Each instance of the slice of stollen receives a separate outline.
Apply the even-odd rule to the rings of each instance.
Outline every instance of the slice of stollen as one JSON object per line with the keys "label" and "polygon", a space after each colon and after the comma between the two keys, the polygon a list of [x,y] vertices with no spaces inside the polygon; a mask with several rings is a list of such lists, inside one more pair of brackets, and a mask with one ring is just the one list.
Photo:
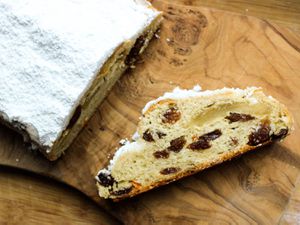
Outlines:
{"label": "slice of stollen", "polygon": [[100,170],[96,178],[100,196],[104,198],[119,199],[133,196],[153,188],[179,179],[215,165],[276,140],[281,140],[290,133],[292,126],[292,118],[286,107],[270,96],[266,96],[260,88],[251,87],[244,90],[240,89],[226,88],[210,91],[199,91],[199,87],[195,87],[194,90],[182,90],[177,88],[171,93],[167,93],[163,96],[148,103],[145,107],[135,135],[132,142],[126,142],[124,146],[118,149],[107,168]]}

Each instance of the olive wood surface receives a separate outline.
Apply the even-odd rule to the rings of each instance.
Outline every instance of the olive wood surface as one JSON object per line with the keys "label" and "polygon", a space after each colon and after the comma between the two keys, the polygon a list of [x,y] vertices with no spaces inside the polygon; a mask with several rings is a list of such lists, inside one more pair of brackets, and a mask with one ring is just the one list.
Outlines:
{"label": "olive wood surface", "polygon": [[[135,69],[128,71],[114,87],[110,93],[64,156],[55,162],[49,162],[37,152],[29,152],[23,143],[22,138],[13,131],[1,126],[0,131],[0,164],[20,168],[50,177],[75,187],[95,201],[108,212],[129,224],[184,224],[215,223],[257,224],[291,223],[299,220],[298,211],[300,207],[300,184],[297,180],[300,174],[300,144],[299,140],[300,104],[300,37],[296,33],[267,21],[248,16],[197,6],[184,6],[162,0],[153,1],[154,6],[163,11],[165,16],[160,32],[137,62]],[[134,133],[141,110],[146,102],[161,95],[177,86],[190,88],[199,83],[205,89],[213,89],[225,87],[235,87],[260,86],[268,93],[286,104],[295,117],[295,131],[283,142],[274,144],[176,182],[130,199],[115,203],[101,199],[97,195],[94,177],[99,169],[106,166],[122,138],[129,138]]]}

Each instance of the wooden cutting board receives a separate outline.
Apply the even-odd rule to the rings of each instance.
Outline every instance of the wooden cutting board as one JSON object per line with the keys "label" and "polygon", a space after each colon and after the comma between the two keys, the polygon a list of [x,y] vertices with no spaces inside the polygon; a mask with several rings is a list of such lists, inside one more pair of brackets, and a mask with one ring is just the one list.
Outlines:
{"label": "wooden cutting board", "polygon": [[[255,224],[295,223],[300,218],[300,144],[299,138],[300,106],[300,37],[288,30],[259,19],[202,7],[186,7],[168,3],[162,0],[157,0],[152,4],[166,13],[159,37],[152,41],[149,47],[139,60],[135,69],[127,72],[117,84],[64,156],[56,162],[49,162],[38,153],[26,150],[21,137],[14,132],[2,126],[0,128],[0,164],[24,169],[48,176],[68,184],[83,192],[110,213],[128,224],[218,224],[222,223]],[[107,164],[120,139],[131,136],[135,130],[141,110],[146,102],[176,87],[190,88],[198,83],[205,89],[232,87],[262,86],[266,92],[285,103],[294,115],[295,123],[295,131],[283,143],[277,143],[179,181],[122,202],[114,203],[100,199],[97,194],[94,177],[98,170]]]}

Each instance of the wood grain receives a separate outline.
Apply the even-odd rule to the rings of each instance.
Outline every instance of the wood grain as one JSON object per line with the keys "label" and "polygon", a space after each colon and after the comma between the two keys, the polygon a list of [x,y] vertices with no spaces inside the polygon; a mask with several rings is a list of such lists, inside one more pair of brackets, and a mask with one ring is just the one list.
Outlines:
{"label": "wood grain", "polygon": [[173,0],[172,3],[182,4],[192,6],[202,6],[215,8],[239,13],[245,15],[249,16],[253,16],[268,20],[289,28],[298,33],[300,33],[300,7],[299,0],[288,0],[290,1],[274,0],[237,0],[234,1],[230,0]]}
{"label": "wood grain", "polygon": [[[168,3],[162,0],[156,0],[153,5],[165,12],[165,20],[161,29],[160,38],[153,41],[139,62],[135,70],[127,72],[114,88],[65,155],[57,162],[49,162],[36,153],[29,154],[23,145],[21,138],[7,128],[1,127],[0,132],[1,147],[0,152],[0,163],[25,169],[53,177],[78,189],[107,209],[125,223],[132,224],[217,224],[273,224],[282,221],[282,216],[286,209],[295,190],[296,181],[300,171],[300,144],[298,140],[300,116],[297,112],[300,110],[300,66],[300,38],[292,32],[284,28],[280,28],[269,22],[254,18],[201,7],[190,7]],[[113,153],[121,138],[130,136],[135,130],[141,110],[146,102],[179,85],[185,88],[190,88],[197,82],[205,89],[221,88],[225,86],[236,87],[261,86],[270,94],[285,103],[295,116],[295,131],[285,142],[273,145],[180,181],[119,203],[112,203],[98,198],[93,177],[99,169],[108,163],[108,155]]]}
{"label": "wood grain", "polygon": [[[68,225],[79,224],[77,225],[92,224],[104,225],[121,224],[105,213],[100,211],[95,203],[86,200],[82,194],[73,192],[72,194],[62,185],[56,185],[50,189],[49,187],[54,183],[51,180],[30,174],[7,168],[1,168],[0,173],[0,224],[7,224],[11,225],[18,224],[28,225],[37,224],[61,224]],[[31,181],[29,185],[28,179]]]}
{"label": "wood grain", "polygon": [[295,185],[294,191],[292,193],[286,208],[282,215],[280,219],[279,224],[283,225],[284,224],[300,224],[300,213],[299,215],[300,209],[300,178],[299,176]]}

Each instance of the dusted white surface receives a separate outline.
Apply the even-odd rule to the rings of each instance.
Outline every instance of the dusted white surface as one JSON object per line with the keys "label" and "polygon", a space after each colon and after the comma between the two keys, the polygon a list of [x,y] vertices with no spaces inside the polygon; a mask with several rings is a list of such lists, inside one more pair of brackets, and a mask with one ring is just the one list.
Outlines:
{"label": "dusted white surface", "polygon": [[210,96],[224,93],[231,92],[238,95],[246,95],[253,104],[257,103],[256,99],[252,97],[253,98],[250,97],[254,91],[260,89],[256,87],[249,87],[245,90],[237,88],[229,88],[225,87],[221,89],[213,90],[208,90],[202,91],[201,87],[199,85],[195,85],[193,89],[189,90],[183,89],[176,87],[172,92],[168,92],[164,93],[164,95],[154,100],[149,101],[145,106],[142,111],[143,115],[152,105],[159,103],[157,102],[168,99],[181,99],[193,97]]}
{"label": "dusted white surface", "polygon": [[18,121],[25,125],[27,130],[31,128],[31,138],[42,145],[51,148],[53,142],[57,139],[68,123],[72,112],[77,105],[82,95],[89,87],[100,68],[114,51],[116,47],[126,40],[136,38],[153,19],[157,16],[158,12],[150,8],[144,1],[124,0],[0,0],[0,112],[9,122]]}

